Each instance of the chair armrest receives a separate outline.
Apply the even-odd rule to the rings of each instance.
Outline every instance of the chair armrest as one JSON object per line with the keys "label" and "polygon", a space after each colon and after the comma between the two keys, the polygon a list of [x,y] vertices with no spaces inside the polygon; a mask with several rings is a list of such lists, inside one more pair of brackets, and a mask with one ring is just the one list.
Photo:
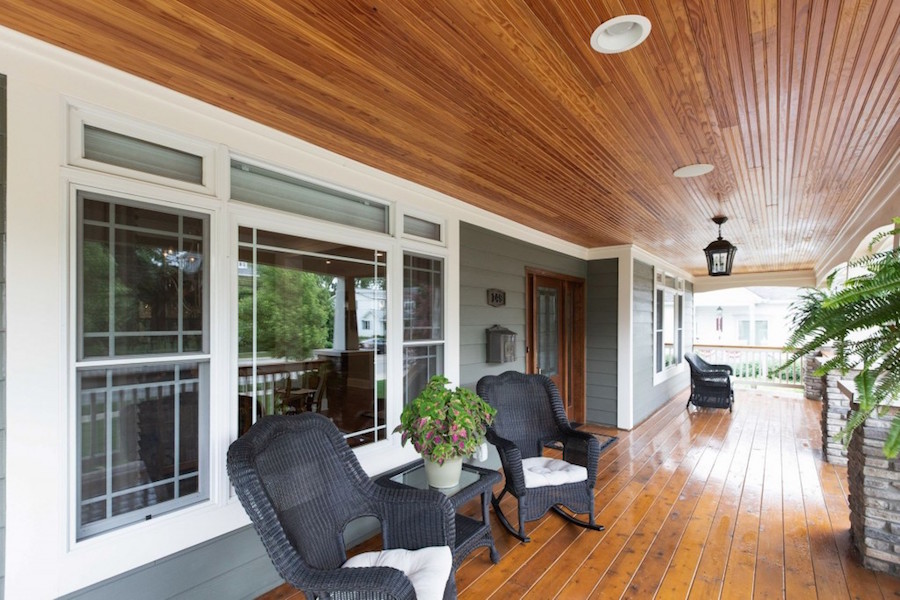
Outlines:
{"label": "chair armrest", "polygon": [[594,481],[596,477],[599,454],[600,454],[599,441],[589,433],[568,428],[561,429],[563,448],[563,460],[568,462],[586,467],[589,481]]}
{"label": "chair armrest", "polygon": [[708,370],[715,372],[719,372],[723,371],[728,373],[729,375],[733,375],[733,367],[729,365],[725,364],[710,364]]}
{"label": "chair armrest", "polygon": [[450,501],[442,492],[435,490],[422,490],[403,488],[391,488],[373,484],[375,498],[382,520],[383,547],[387,549],[402,548],[413,550],[431,546],[449,546],[452,550],[455,546],[455,511]]}
{"label": "chair armrest", "polygon": [[387,600],[416,600],[416,594],[411,582],[401,571],[388,567],[360,567],[358,568],[342,568],[327,570],[316,570],[305,574],[301,590],[311,597],[329,598],[334,597],[356,597],[375,598]]}
{"label": "chair armrest", "polygon": [[498,435],[493,429],[489,427],[486,434],[487,441],[496,446],[501,462],[505,476],[511,485],[506,485],[516,491],[517,496],[525,495],[526,491],[521,452],[517,446],[511,441]]}

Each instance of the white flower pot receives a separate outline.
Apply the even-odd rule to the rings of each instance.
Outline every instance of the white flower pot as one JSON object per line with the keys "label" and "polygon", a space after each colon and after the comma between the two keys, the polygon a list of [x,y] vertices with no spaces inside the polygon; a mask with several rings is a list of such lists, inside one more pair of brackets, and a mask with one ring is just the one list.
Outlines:
{"label": "white flower pot", "polygon": [[454,487],[459,484],[462,466],[462,457],[445,460],[442,465],[425,458],[424,463],[426,476],[429,486],[437,488],[449,488]]}

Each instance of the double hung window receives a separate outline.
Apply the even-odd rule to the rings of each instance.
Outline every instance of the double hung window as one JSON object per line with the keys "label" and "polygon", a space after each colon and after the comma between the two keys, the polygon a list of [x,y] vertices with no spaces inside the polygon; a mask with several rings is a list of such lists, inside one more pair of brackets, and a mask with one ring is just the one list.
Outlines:
{"label": "double hung window", "polygon": [[443,290],[444,266],[443,259],[408,253],[404,255],[403,316],[403,332],[404,404],[409,403],[421,392],[432,376],[443,373],[444,367],[444,295]]}
{"label": "double hung window", "polygon": [[657,270],[655,274],[654,299],[654,372],[660,374],[671,368],[681,364],[683,359],[683,334],[684,314],[683,281]]}
{"label": "double hung window", "polygon": [[208,497],[207,449],[209,382],[208,269],[209,219],[206,215],[82,191],[77,194],[77,356],[75,366],[77,409],[77,537],[81,539],[125,524],[146,519]]}

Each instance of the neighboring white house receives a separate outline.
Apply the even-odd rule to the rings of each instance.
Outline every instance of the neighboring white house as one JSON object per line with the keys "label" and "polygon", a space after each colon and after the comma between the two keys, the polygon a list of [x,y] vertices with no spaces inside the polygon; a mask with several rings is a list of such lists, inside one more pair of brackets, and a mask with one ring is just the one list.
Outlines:
{"label": "neighboring white house", "polygon": [[719,290],[695,294],[695,343],[725,345],[782,346],[790,333],[789,308],[803,288],[785,287],[754,287]]}
{"label": "neighboring white house", "polygon": [[362,340],[373,337],[385,338],[387,332],[386,309],[386,291],[382,289],[356,288],[356,305],[358,332],[359,338]]}

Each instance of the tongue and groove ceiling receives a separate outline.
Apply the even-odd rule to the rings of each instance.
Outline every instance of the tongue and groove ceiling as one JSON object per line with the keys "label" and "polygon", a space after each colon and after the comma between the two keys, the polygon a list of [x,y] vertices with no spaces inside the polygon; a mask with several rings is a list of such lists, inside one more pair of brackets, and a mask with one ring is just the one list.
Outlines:
{"label": "tongue and groove ceiling", "polygon": [[[586,248],[633,243],[696,275],[706,272],[701,249],[717,235],[711,216],[728,215],[722,234],[739,247],[734,273],[812,269],[882,173],[893,165],[900,145],[900,2],[891,0],[541,0],[220,1],[3,0],[0,24],[197,98]],[[621,55],[601,55],[590,49],[590,34],[603,21],[623,13],[648,16],[653,28],[646,43]],[[714,172],[694,179],[675,179],[673,169],[695,162],[714,164]]]}

